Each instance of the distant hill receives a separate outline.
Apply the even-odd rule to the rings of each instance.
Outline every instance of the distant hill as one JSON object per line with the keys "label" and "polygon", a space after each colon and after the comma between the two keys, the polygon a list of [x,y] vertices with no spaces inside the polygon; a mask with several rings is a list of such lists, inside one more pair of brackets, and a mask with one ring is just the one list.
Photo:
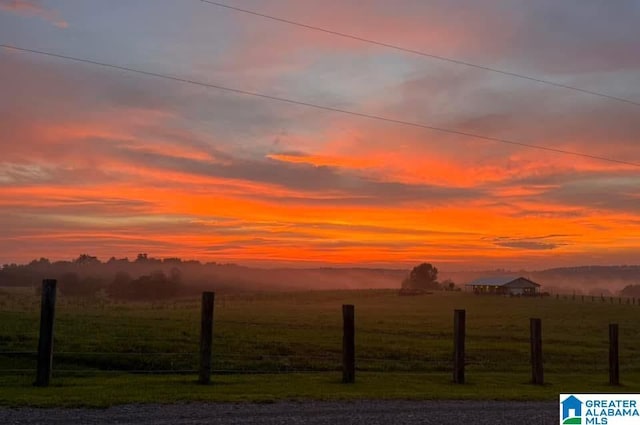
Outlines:
{"label": "distant hill", "polygon": [[623,265],[621,266],[590,266],[559,268],[550,269],[542,271],[534,272],[531,275],[533,279],[551,289],[557,288],[557,292],[567,292],[575,290],[576,292],[591,295],[607,294],[607,292],[613,294],[619,291],[627,285],[635,285],[640,284],[640,265]]}
{"label": "distant hill", "polygon": [[[141,254],[134,260],[112,258],[104,263],[95,257],[83,255],[74,260],[50,262],[46,259],[35,260],[28,264],[20,265],[4,265],[0,271],[0,286],[36,286],[45,278],[57,278],[74,273],[81,282],[91,278],[94,284],[108,286],[120,271],[127,274],[133,279],[159,271],[169,275],[177,271],[182,283],[193,291],[208,288],[220,290],[282,290],[399,288],[401,281],[409,274],[409,269],[358,268],[279,268],[269,269],[246,267],[234,264],[204,263],[176,258],[158,259]],[[527,271],[493,270],[457,272],[440,271],[439,280],[451,279],[459,286],[481,277],[512,275],[527,277],[541,284],[543,291],[598,295],[618,293],[624,286],[640,284],[640,265],[628,266],[590,266],[557,268],[539,271]]]}
{"label": "distant hill", "polygon": [[124,273],[131,279],[135,279],[158,272],[177,275],[184,287],[194,292],[201,289],[232,290],[285,290],[387,288],[397,288],[409,271],[403,270],[364,268],[317,268],[307,269],[285,268],[266,269],[246,267],[234,264],[206,263],[195,261],[184,261],[178,258],[160,259],[141,256],[134,260],[112,258],[104,263],[93,256],[83,255],[74,260],[50,262],[46,259],[35,260],[27,264],[19,265],[15,264],[5,265],[0,270],[0,286],[37,286],[44,279],[49,278],[79,282],[90,281],[97,287],[108,287],[119,273]]}
{"label": "distant hill", "polygon": [[495,270],[464,272],[441,272],[442,277],[449,278],[460,285],[481,277],[500,276],[521,276],[526,277],[542,285],[541,291],[557,293],[573,293],[589,295],[614,294],[618,292],[627,285],[635,285],[640,284],[640,265],[623,266],[588,266],[556,268],[539,271],[524,271]]}

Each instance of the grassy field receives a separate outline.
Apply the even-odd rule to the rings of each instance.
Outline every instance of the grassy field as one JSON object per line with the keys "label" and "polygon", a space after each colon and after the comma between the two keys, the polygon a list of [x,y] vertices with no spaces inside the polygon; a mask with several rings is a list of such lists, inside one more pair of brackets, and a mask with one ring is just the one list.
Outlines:
{"label": "grassy field", "polygon": [[[412,297],[398,297],[395,291],[345,291],[217,295],[214,338],[214,385],[203,387],[194,384],[197,361],[199,324],[199,299],[150,303],[124,304],[103,300],[83,301],[60,298],[57,308],[53,388],[31,388],[37,343],[39,298],[35,295],[6,290],[0,292],[0,403],[7,405],[80,405],[101,406],[125,402],[207,400],[244,400],[390,398],[554,399],[559,392],[630,391],[640,392],[640,331],[636,325],[640,306],[579,299],[481,297],[460,293],[442,293]],[[357,384],[340,385],[341,305],[349,302],[356,305]],[[452,331],[453,309],[467,309],[467,385],[451,384]],[[542,318],[546,384],[542,387],[529,386],[529,317]],[[608,323],[620,324],[622,388],[608,387]]]}

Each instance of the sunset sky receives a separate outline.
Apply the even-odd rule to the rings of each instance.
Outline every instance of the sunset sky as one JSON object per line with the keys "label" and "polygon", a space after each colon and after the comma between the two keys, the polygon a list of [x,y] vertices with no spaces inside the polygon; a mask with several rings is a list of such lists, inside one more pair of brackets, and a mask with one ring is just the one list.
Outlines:
{"label": "sunset sky", "polygon": [[[0,264],[29,261],[42,256],[59,261],[87,253],[105,260],[112,256],[135,258],[137,253],[264,266],[379,266],[403,268],[428,260],[443,270],[491,268],[540,268],[594,264],[640,264],[640,167],[554,153],[263,99],[0,47]],[[342,109],[640,164],[640,106],[494,73],[298,27],[192,0],[0,0],[0,44],[44,51]],[[562,0],[346,0],[225,0],[228,4],[327,29],[640,102],[640,1]]]}

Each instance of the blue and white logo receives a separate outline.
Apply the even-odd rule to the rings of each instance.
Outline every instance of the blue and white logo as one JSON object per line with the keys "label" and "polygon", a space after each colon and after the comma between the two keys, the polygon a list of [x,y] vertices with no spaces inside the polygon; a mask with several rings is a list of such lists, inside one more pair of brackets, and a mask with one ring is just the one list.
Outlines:
{"label": "blue and white logo", "polygon": [[561,422],[563,425],[568,424],[582,424],[582,408],[583,402],[579,399],[573,395],[571,395],[561,402]]}
{"label": "blue and white logo", "polygon": [[561,394],[559,399],[560,411],[560,425],[623,425],[640,424],[640,394]]}

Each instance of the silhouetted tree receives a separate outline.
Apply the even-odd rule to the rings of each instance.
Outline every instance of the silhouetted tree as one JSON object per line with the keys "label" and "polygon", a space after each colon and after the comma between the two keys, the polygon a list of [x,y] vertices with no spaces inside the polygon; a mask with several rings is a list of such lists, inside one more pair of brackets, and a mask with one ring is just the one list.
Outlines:
{"label": "silhouetted tree", "polygon": [[30,262],[28,266],[31,267],[45,267],[50,265],[50,263],[49,259],[42,257],[38,260],[35,260],[35,259]]}
{"label": "silhouetted tree", "polygon": [[437,281],[437,276],[438,272],[437,268],[428,263],[422,263],[412,269],[408,277],[402,283],[402,288],[419,289],[438,289],[439,285]]}
{"label": "silhouetted tree", "polygon": [[87,265],[97,265],[102,263],[95,256],[91,256],[87,254],[82,254],[74,261],[76,264]]}
{"label": "silhouetted tree", "polygon": [[77,273],[73,272],[67,272],[58,277],[58,286],[62,294],[66,296],[79,297],[88,297],[94,295],[104,287],[102,279],[96,277],[88,276],[81,279]]}
{"label": "silhouetted tree", "polygon": [[117,299],[127,299],[131,297],[131,284],[132,280],[131,276],[127,273],[119,270],[116,274],[112,283],[108,286],[106,291],[108,296]]}
{"label": "silhouetted tree", "polygon": [[174,267],[170,269],[169,277],[169,281],[174,284],[179,285],[182,283],[182,272],[179,268],[175,267]]}
{"label": "silhouetted tree", "polygon": [[455,284],[451,279],[447,279],[442,282],[441,287],[446,291],[454,291],[456,288]]}
{"label": "silhouetted tree", "polygon": [[80,279],[77,273],[72,272],[68,272],[61,275],[58,279],[58,288],[64,295],[68,295],[76,291],[80,284]]}
{"label": "silhouetted tree", "polygon": [[181,271],[174,267],[170,272],[169,278],[162,270],[153,271],[151,274],[141,276],[136,279],[132,279],[127,273],[118,272],[112,283],[107,289],[107,293],[110,297],[118,299],[139,300],[165,299],[177,296],[181,288]]}
{"label": "silhouetted tree", "polygon": [[180,265],[182,262],[181,258],[175,257],[172,257],[168,258],[164,258],[162,261],[163,263],[168,264],[175,264]]}
{"label": "silhouetted tree", "polygon": [[620,291],[620,295],[626,297],[640,297],[640,285],[627,285]]}

